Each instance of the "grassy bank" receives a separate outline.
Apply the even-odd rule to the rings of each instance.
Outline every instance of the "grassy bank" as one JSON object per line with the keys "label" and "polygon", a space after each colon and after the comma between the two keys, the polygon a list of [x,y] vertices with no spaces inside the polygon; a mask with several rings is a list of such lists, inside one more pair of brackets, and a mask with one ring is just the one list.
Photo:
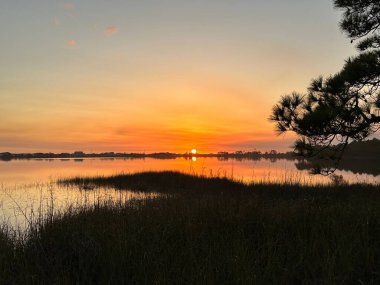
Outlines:
{"label": "grassy bank", "polygon": [[295,185],[248,185],[221,178],[196,177],[172,172],[164,172],[89,178],[76,178],[61,182],[87,189],[102,186],[139,191],[163,193],[158,198],[132,201],[127,203],[108,203],[70,211],[47,219],[35,225],[22,240],[16,241],[5,228],[0,235],[0,283],[39,284],[199,284],[374,284],[380,283],[380,192],[378,187],[365,185],[318,186],[310,187]]}

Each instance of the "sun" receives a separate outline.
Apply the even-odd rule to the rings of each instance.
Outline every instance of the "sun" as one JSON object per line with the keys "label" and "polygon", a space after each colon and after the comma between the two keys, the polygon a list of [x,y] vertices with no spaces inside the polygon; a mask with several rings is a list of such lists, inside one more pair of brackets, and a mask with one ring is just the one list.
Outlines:
{"label": "sun", "polygon": [[192,149],[191,152],[191,153],[195,155],[197,152],[197,150],[196,149]]}

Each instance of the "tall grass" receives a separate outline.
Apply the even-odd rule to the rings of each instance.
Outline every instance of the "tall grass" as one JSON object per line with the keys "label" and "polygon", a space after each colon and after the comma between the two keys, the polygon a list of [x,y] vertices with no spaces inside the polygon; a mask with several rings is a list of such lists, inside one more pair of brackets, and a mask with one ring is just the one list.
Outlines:
{"label": "tall grass", "polygon": [[103,187],[162,193],[158,197],[121,202],[107,201],[69,210],[64,213],[52,214],[34,225],[21,241],[16,241],[6,229],[0,235],[0,249],[1,283],[27,284],[267,284],[376,284],[380,282],[380,190],[378,186],[360,185],[317,186],[250,184],[239,183],[223,178],[198,177],[172,172],[152,173],[154,172],[109,177],[77,178],[60,182],[88,189]]}

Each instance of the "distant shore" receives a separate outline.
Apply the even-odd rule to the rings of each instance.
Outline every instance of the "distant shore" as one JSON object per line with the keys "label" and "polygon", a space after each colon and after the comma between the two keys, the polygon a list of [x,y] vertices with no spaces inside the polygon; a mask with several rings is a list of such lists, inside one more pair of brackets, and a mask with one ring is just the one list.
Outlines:
{"label": "distant shore", "polygon": [[238,159],[253,159],[253,160],[262,158],[273,159],[295,159],[296,157],[293,152],[289,152],[283,153],[273,150],[269,152],[251,151],[247,152],[239,151],[234,152],[202,153],[195,154],[189,153],[153,152],[155,153],[117,153],[113,152],[93,153],[87,153],[80,151],[78,151],[71,153],[14,153],[6,152],[0,153],[0,160],[25,159],[57,158],[61,158],[65,159],[70,158],[120,158],[143,159],[144,158],[169,159],[181,158],[204,157],[215,157],[225,159],[231,158]]}
{"label": "distant shore", "polygon": [[[61,158],[65,159],[70,158],[132,158],[130,159],[148,158],[167,159],[201,157],[214,157],[222,159],[247,159],[256,160],[264,158],[265,159],[287,159],[294,160],[299,159],[301,160],[306,159],[292,151],[286,152],[280,152],[276,150],[272,150],[263,152],[255,149],[250,151],[244,151],[240,150],[231,152],[225,151],[221,151],[214,153],[198,153],[194,154],[190,152],[181,153],[165,152],[157,152],[147,153],[143,152],[139,153],[131,152],[112,152],[90,153],[86,153],[80,150],[69,153],[65,152],[59,153],[46,152],[26,153],[22,153],[0,152],[0,160],[25,159],[56,158]],[[372,160],[378,158],[380,151],[380,140],[375,138],[371,140],[352,142],[348,145],[344,157],[351,159],[359,159]]]}

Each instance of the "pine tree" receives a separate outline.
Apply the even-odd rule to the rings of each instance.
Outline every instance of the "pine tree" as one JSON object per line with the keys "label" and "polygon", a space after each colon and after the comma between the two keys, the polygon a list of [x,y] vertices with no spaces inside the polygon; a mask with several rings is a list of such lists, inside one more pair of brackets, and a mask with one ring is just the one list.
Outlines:
{"label": "pine tree", "polygon": [[294,147],[296,153],[305,156],[323,156],[334,162],[334,167],[328,168],[318,168],[318,173],[329,174],[335,170],[336,165],[341,158],[348,143],[353,140],[361,141],[378,131],[380,124],[380,0],[334,0],[335,7],[343,10],[343,18],[340,24],[341,29],[348,35],[352,43],[356,41],[356,46],[359,51],[358,55],[347,60],[341,71],[327,78],[320,77],[312,81],[306,94],[293,93],[282,97],[280,101],[274,106],[270,120],[276,122],[278,133],[292,131],[299,135]]}

